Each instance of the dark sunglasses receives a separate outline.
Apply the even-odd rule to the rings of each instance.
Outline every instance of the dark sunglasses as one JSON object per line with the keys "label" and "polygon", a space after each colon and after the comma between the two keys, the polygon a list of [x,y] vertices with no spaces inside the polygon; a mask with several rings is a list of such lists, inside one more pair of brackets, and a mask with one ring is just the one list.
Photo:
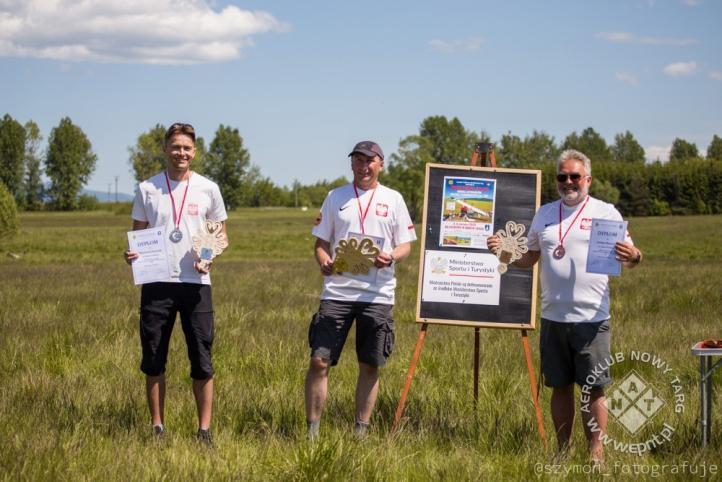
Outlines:
{"label": "dark sunglasses", "polygon": [[578,182],[582,177],[583,176],[579,173],[573,173],[569,174],[557,174],[556,176],[556,180],[561,183],[562,183],[566,182],[568,178],[569,179],[574,182]]}

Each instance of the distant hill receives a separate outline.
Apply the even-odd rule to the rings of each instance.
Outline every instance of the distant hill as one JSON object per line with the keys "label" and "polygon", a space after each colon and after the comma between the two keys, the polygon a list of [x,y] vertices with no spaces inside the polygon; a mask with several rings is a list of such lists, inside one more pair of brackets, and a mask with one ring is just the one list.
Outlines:
{"label": "distant hill", "polygon": [[[84,189],[81,194],[93,196],[97,199],[102,203],[107,202],[116,202],[115,193],[111,192],[109,197],[108,192],[97,191],[93,190],[88,190]],[[133,195],[119,192],[117,196],[118,202],[125,202],[132,201],[134,197]]]}

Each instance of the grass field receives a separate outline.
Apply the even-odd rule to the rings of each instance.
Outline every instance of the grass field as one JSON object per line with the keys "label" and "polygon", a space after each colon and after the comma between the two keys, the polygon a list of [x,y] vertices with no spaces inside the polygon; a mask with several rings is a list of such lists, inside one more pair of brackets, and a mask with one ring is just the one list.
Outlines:
{"label": "grass field", "polygon": [[[215,264],[213,277],[216,314],[214,430],[217,448],[208,451],[195,443],[195,413],[182,334],[179,325],[173,335],[169,365],[166,422],[169,437],[160,445],[151,439],[142,375],[139,371],[138,311],[139,293],[121,256],[130,217],[106,212],[23,214],[21,234],[0,246],[0,479],[5,480],[270,480],[519,480],[564,478],[538,471],[569,470],[573,479],[588,478],[581,424],[576,427],[577,450],[563,467],[539,468],[553,457],[553,436],[546,451],[538,437],[519,334],[515,331],[482,330],[480,403],[475,411],[472,402],[473,329],[431,325],[412,388],[402,431],[390,436],[389,429],[419,329],[414,317],[418,263],[418,242],[410,259],[397,268],[397,349],[382,373],[382,384],[371,437],[358,443],[351,435],[356,368],[353,351],[348,349],[331,375],[329,397],[319,443],[306,443],[302,388],[307,361],[307,327],[318,302],[320,275],[313,260],[310,228],[316,213],[290,210],[244,210],[231,213],[229,224],[230,247]],[[697,466],[722,465],[722,390],[715,391],[712,446],[703,452],[699,446],[697,360],[689,354],[692,343],[706,337],[722,338],[722,216],[642,218],[629,220],[632,236],[645,253],[643,265],[612,281],[613,351],[641,350],[662,356],[675,370],[687,395],[671,441],[640,457],[608,449],[606,470],[617,478],[650,478],[654,466],[689,463]],[[546,429],[553,432],[548,407],[550,390],[541,393]],[[661,479],[688,480],[695,475],[666,473]],[[531,333],[534,358],[538,365],[538,332]],[[611,368],[615,376],[623,375],[630,365],[622,363]],[[21,255],[18,260],[5,255],[6,251]],[[647,475],[635,476],[633,470],[647,470]],[[722,369],[714,378],[720,386]]]}

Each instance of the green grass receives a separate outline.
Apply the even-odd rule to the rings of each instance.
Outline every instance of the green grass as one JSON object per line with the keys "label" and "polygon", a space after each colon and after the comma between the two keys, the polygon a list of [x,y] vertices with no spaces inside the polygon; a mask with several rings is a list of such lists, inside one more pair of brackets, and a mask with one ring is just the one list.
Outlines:
{"label": "green grass", "polygon": [[[310,231],[316,213],[280,209],[234,211],[228,224],[231,245],[214,266],[216,400],[213,420],[217,449],[205,451],[194,443],[195,415],[182,332],[177,326],[171,343],[166,414],[167,440],[160,446],[151,441],[142,375],[139,371],[138,311],[139,293],[122,258],[130,216],[105,213],[23,213],[20,235],[0,246],[0,480],[185,480],[189,479],[300,480],[527,480],[536,478],[535,463],[547,463],[553,454],[553,439],[544,451],[538,436],[518,331],[482,329],[480,399],[475,411],[472,401],[473,329],[431,325],[409,397],[402,431],[391,436],[389,429],[420,326],[414,320],[418,258],[418,242],[410,259],[398,266],[396,349],[383,373],[372,437],[360,443],[351,437],[356,369],[351,338],[338,367],[331,371],[329,400],[322,421],[322,441],[311,445],[304,440],[303,382],[308,356],[307,323],[317,307],[321,280],[313,257]],[[662,464],[701,463],[722,465],[722,390],[715,391],[713,444],[706,452],[699,449],[697,359],[689,354],[691,343],[706,337],[722,337],[719,309],[722,303],[722,216],[631,219],[629,230],[646,255],[642,266],[612,281],[613,351],[641,350],[658,354],[676,369],[688,397],[673,440],[653,453],[640,457],[607,451],[609,471],[617,464]],[[586,462],[579,422],[575,434],[578,447],[567,467]],[[547,432],[553,431],[548,406],[550,391],[542,390],[541,399]],[[538,367],[538,332],[530,334],[535,361]],[[621,377],[631,365],[626,362],[612,368]],[[685,481],[690,475],[665,477]]]}

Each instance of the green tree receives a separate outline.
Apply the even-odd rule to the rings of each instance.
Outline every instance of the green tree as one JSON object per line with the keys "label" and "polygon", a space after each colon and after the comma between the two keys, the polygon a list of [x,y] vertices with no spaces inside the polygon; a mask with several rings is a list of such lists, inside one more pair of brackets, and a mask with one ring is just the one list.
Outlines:
{"label": "green tree", "polygon": [[427,147],[434,163],[453,164],[468,164],[476,143],[488,141],[490,137],[485,133],[477,134],[466,129],[456,116],[450,120],[443,116],[430,116],[422,121],[419,131],[419,136],[428,140]]}
{"label": "green tree", "polygon": [[9,237],[16,233],[19,225],[17,213],[17,207],[14,198],[3,182],[0,182],[0,239]]}
{"label": "green tree", "polygon": [[130,156],[129,161],[136,181],[141,182],[162,171],[166,166],[166,158],[164,150],[164,139],[166,128],[161,124],[156,124],[154,127],[139,135],[136,142],[136,145],[128,148]]}
{"label": "green tree", "polygon": [[582,131],[581,135],[577,135],[574,131],[566,138],[562,145],[562,150],[570,149],[574,149],[583,153],[594,163],[611,161],[612,154],[603,137],[590,126]]}
{"label": "green tree", "polygon": [[41,208],[43,203],[44,189],[41,177],[42,173],[41,162],[39,151],[42,138],[38,125],[34,121],[30,120],[25,125],[26,138],[25,151],[25,208],[29,210],[37,210]]}
{"label": "green tree", "polygon": [[611,147],[612,159],[619,162],[640,163],[645,163],[645,152],[641,145],[637,141],[631,132],[627,130],[624,133],[616,134],[614,143]]}
{"label": "green tree", "polygon": [[528,168],[536,166],[546,162],[555,161],[559,154],[559,149],[554,142],[554,138],[542,131],[535,131],[531,135],[527,135],[523,140],[510,132],[502,136],[497,158],[500,167],[519,168]]}
{"label": "green tree", "polygon": [[722,138],[716,135],[714,135],[712,140],[710,144],[707,149],[706,159],[711,160],[722,161]]}
{"label": "green tree", "polygon": [[421,136],[409,136],[400,141],[398,151],[392,155],[388,166],[383,174],[382,182],[402,194],[413,220],[420,219],[423,211],[424,183],[426,164],[435,162],[431,152],[431,141]]}
{"label": "green tree", "polygon": [[698,150],[696,145],[680,138],[675,138],[670,151],[670,162],[676,162],[699,157]]}
{"label": "green tree", "polygon": [[23,194],[23,179],[25,147],[25,140],[26,134],[23,126],[8,114],[5,114],[0,121],[0,182],[3,182],[18,204],[24,203]]}
{"label": "green tree", "polygon": [[49,193],[54,208],[60,210],[73,210],[78,208],[78,195],[82,187],[86,184],[94,170],[97,157],[92,151],[91,143],[80,127],[75,125],[69,117],[64,117],[60,122],[50,133],[45,170],[51,182]]}
{"label": "green tree", "polygon": [[243,194],[241,190],[244,175],[250,163],[250,154],[243,146],[243,141],[238,130],[221,124],[216,132],[205,160],[205,173],[218,184],[227,208],[232,209],[241,205]]}

